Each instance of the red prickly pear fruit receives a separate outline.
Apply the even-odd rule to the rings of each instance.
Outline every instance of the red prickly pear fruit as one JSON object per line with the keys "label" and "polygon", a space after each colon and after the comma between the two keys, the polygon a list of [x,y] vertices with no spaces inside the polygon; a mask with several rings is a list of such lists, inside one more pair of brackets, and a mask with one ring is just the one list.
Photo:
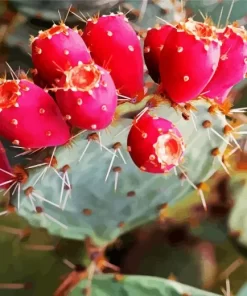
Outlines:
{"label": "red prickly pear fruit", "polygon": [[112,14],[107,16],[103,16],[95,19],[89,19],[86,26],[82,37],[90,50],[93,60],[94,58],[95,63],[110,71],[113,80],[120,94],[136,99],[136,101],[140,101],[144,95],[144,64],[141,45],[137,35],[125,16],[121,14],[116,15]]}
{"label": "red prickly pear fruit", "polygon": [[188,21],[179,23],[176,27],[171,30],[165,42],[160,58],[160,67],[161,83],[159,91],[164,93],[172,100],[177,103],[181,103],[189,101],[196,98],[202,91],[211,79],[217,68],[220,56],[220,43],[217,39],[216,28],[205,23],[200,23],[189,19]]}
{"label": "red prickly pear fruit", "polygon": [[154,117],[146,113],[135,120],[127,139],[128,150],[133,161],[142,171],[159,174],[169,172],[174,167],[178,165],[181,161],[185,150],[182,136],[176,127],[168,120],[158,117]]}
{"label": "red prickly pear fruit", "polygon": [[97,130],[106,128],[112,121],[117,105],[117,92],[113,81],[110,74],[104,69],[92,63],[93,64],[81,64],[67,71],[61,80],[60,87],[63,88],[56,91],[56,100],[62,113],[71,125],[82,129]]}
{"label": "red prickly pear fruit", "polygon": [[11,166],[10,165],[6,154],[5,149],[1,142],[0,143],[0,189],[4,189],[8,188],[9,184],[10,183],[4,184],[2,184],[8,182],[11,178],[10,174],[12,174]]}
{"label": "red prickly pear fruit", "polygon": [[172,26],[166,25],[162,26],[158,26],[154,28],[148,30],[147,34],[144,41],[144,57],[147,68],[148,68],[148,72],[151,77],[156,83],[160,83],[160,79],[159,64],[161,51],[163,48],[166,39],[168,35],[172,29]]}
{"label": "red prickly pear fruit", "polygon": [[29,81],[23,79],[21,80],[4,80],[0,85],[0,135],[10,141],[15,145],[19,145],[25,148],[38,148],[62,145],[68,141],[70,137],[70,131],[58,107],[50,95],[41,88]]}
{"label": "red prickly pear fruit", "polygon": [[243,80],[247,71],[247,31],[242,27],[238,27],[234,24],[226,27],[223,31],[219,33],[219,40],[222,41],[221,51],[221,55],[219,63],[216,71],[214,75],[204,90],[202,91],[208,99],[209,98],[216,100],[220,105],[224,102],[232,88],[236,84]]}
{"label": "red prickly pear fruit", "polygon": [[47,83],[51,85],[56,84],[57,80],[59,80],[62,75],[64,71],[68,70],[72,66],[76,66],[80,60],[82,63],[88,63],[92,61],[90,54],[87,48],[78,31],[70,28],[64,24],[54,25],[48,30],[39,32],[38,36],[32,39],[31,48],[32,46],[32,60],[34,65],[38,72],[40,79]]}

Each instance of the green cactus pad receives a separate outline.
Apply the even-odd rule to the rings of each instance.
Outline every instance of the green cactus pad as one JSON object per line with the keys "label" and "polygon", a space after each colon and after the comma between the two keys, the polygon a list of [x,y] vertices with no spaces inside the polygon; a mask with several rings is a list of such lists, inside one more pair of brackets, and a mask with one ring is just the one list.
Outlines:
{"label": "green cactus pad", "polygon": [[[204,291],[185,285],[181,284],[177,282],[163,279],[155,277],[141,276],[124,276],[120,280],[113,276],[109,275],[103,275],[101,276],[97,276],[93,279],[91,292],[91,296],[106,296],[110,295],[127,296],[139,295],[146,296],[152,295],[153,296],[181,296],[185,295],[202,296],[216,296],[218,295],[208,292]],[[69,296],[79,296],[83,295],[83,291],[87,284],[87,280],[83,281],[76,287],[70,292]]]}
{"label": "green cactus pad", "polygon": [[[120,107],[121,112],[126,114],[119,119],[116,126],[100,133],[100,138],[103,145],[102,150],[98,141],[87,141],[87,131],[76,138],[71,147],[60,147],[56,151],[57,168],[59,172],[65,165],[69,165],[70,169],[68,173],[72,189],[72,197],[69,198],[64,210],[47,202],[47,200],[55,204],[59,204],[62,182],[54,170],[49,168],[44,176],[35,184],[38,177],[43,171],[44,167],[29,169],[29,181],[21,187],[19,214],[27,219],[31,225],[45,228],[52,234],[68,238],[81,240],[88,236],[98,245],[104,245],[133,228],[154,220],[159,216],[159,209],[161,205],[172,204],[182,199],[190,192],[194,190],[191,184],[185,180],[180,180],[181,174],[185,171],[191,181],[196,185],[207,180],[220,166],[219,158],[210,154],[214,148],[218,148],[222,156],[227,145],[223,132],[223,128],[227,123],[224,115],[218,114],[211,115],[208,111],[210,104],[205,101],[195,101],[193,105],[197,108],[195,112],[197,131],[192,120],[185,120],[179,111],[166,104],[154,109],[156,114],[169,120],[179,129],[183,136],[186,146],[186,150],[182,172],[179,167],[176,174],[173,170],[167,175],[155,175],[143,172],[134,165],[127,151],[126,143],[128,131],[133,121],[125,110],[135,111],[141,108],[144,103],[138,105],[124,104],[124,107]],[[114,153],[113,145],[119,141],[122,145],[121,151],[124,161],[118,152],[113,165],[106,183],[105,179]],[[210,121],[214,130],[222,136],[224,140],[208,128],[204,128],[203,124],[206,120]],[[32,200],[26,196],[25,191],[30,186],[34,188]],[[118,174],[117,190],[114,190],[116,175],[115,167],[122,169]],[[38,206],[42,213],[35,212],[32,201]],[[18,207],[17,191],[12,202]],[[89,146],[80,162],[78,162],[87,144]],[[43,202],[39,197],[47,199]],[[68,190],[64,190],[65,196]],[[64,176],[61,171],[60,176]]]}

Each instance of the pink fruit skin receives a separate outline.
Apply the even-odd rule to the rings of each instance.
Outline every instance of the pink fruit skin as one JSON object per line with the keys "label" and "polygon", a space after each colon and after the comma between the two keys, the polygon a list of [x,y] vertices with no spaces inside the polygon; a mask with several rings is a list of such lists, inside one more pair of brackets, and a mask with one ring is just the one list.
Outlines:
{"label": "pink fruit skin", "polygon": [[[180,162],[184,152],[184,148],[183,141],[182,137],[179,131],[175,128],[171,122],[163,118],[155,117],[154,118],[147,113],[145,113],[132,127],[129,133],[127,141],[128,150],[133,161],[141,170],[151,173],[156,173],[158,174],[168,172],[176,165],[174,164],[168,164],[162,165],[158,160],[158,156],[154,147],[158,140],[165,135],[169,133],[169,130],[171,130],[171,134],[177,138],[177,140],[173,140],[170,147],[174,148],[175,159],[177,162],[176,166]],[[164,146],[161,141],[159,145]]]}
{"label": "pink fruit skin", "polygon": [[38,71],[38,73],[41,79],[51,85],[56,83],[56,79],[58,79],[62,76],[63,72],[61,70],[67,70],[71,66],[76,66],[80,60],[82,63],[88,63],[92,60],[89,52],[84,42],[81,37],[77,32],[72,29],[68,28],[68,35],[61,33],[53,35],[51,39],[45,38],[46,39],[37,38],[33,41],[32,46],[32,60],[35,67]]}
{"label": "pink fruit skin", "polygon": [[151,77],[156,83],[160,83],[159,63],[160,59],[160,54],[166,39],[172,28],[172,27],[168,25],[164,25],[164,26],[157,28],[153,28],[149,30],[148,31],[146,37],[144,41],[144,57],[146,65],[148,69],[149,74]]}
{"label": "pink fruit skin", "polygon": [[161,82],[160,91],[168,95],[170,99],[177,103],[181,103],[189,101],[196,98],[202,91],[208,83],[214,74],[218,64],[220,56],[220,46],[218,42],[213,41],[208,46],[208,50],[205,49],[205,43],[201,40],[196,40],[194,36],[184,32],[180,32],[173,28],[169,34],[164,44],[160,59],[160,68]]}
{"label": "pink fruit skin", "polygon": [[228,26],[223,33],[219,34],[219,38],[222,42],[221,51],[221,57],[216,71],[214,75],[206,87],[202,92],[205,93],[205,97],[211,98],[215,100],[220,104],[224,102],[233,86],[243,80],[246,72],[247,72],[247,43],[242,37],[238,35]]}
{"label": "pink fruit skin", "polygon": [[42,89],[31,82],[27,80],[21,80],[19,83],[21,95],[19,96],[17,100],[19,107],[12,106],[8,108],[4,108],[0,113],[0,135],[4,137],[13,143],[19,142],[19,146],[27,148],[38,148],[61,145],[66,143],[70,137],[70,132],[68,127],[62,116],[61,112],[51,96]]}
{"label": "pink fruit skin", "polygon": [[[3,169],[1,170],[0,171],[0,184],[1,184],[10,180],[11,180],[11,176],[3,171],[9,172],[10,173],[12,172],[11,167],[8,161],[6,154],[5,149],[0,141],[0,169]],[[11,184],[6,184],[4,185],[0,185],[0,189],[6,189]]]}
{"label": "pink fruit skin", "polygon": [[[98,130],[106,128],[112,121],[116,108],[117,104],[117,100],[116,89],[113,81],[110,74],[104,69],[98,66],[97,66],[103,74],[100,79],[99,86],[92,89],[92,93],[90,94],[84,91],[73,91],[70,89],[66,91],[62,90],[58,90],[56,93],[56,100],[63,115],[68,119],[68,123],[72,126],[77,127],[83,129],[87,129],[92,130],[96,129]],[[65,77],[61,78],[60,86],[65,85]]]}
{"label": "pink fruit skin", "polygon": [[97,22],[89,19],[84,31],[83,38],[90,51],[95,63],[109,70],[117,89],[119,90],[120,94],[133,98],[137,96],[137,101],[142,100],[144,93],[144,64],[142,50],[139,40],[135,32],[126,19],[124,15],[109,15],[111,16],[100,17]]}

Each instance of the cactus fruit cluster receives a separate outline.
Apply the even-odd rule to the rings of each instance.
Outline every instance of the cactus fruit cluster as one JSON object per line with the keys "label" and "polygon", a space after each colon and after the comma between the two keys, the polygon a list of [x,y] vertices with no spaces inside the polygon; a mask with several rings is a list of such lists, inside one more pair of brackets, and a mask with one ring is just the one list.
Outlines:
{"label": "cactus fruit cluster", "polygon": [[[175,25],[168,24],[150,29],[143,45],[139,37],[129,23],[127,16],[120,12],[88,18],[84,31],[67,26],[64,21],[30,38],[33,67],[31,78],[21,71],[17,73],[11,70],[12,78],[3,77],[0,82],[0,135],[19,151],[19,157],[30,159],[30,164],[10,166],[3,147],[0,151],[0,186],[5,194],[10,193],[9,205],[0,213],[2,218],[14,210],[19,215],[24,217],[32,226],[45,228],[50,234],[68,239],[90,241],[92,252],[90,266],[68,285],[64,282],[56,295],[80,295],[85,283],[79,281],[89,276],[92,264],[96,264],[95,270],[103,270],[102,259],[106,247],[127,231],[151,221],[164,219],[167,207],[186,197],[189,192],[196,191],[206,211],[207,207],[204,197],[205,183],[220,167],[228,172],[227,147],[233,150],[239,148],[235,137],[240,133],[237,126],[232,126],[231,115],[239,110],[232,110],[228,100],[229,90],[246,75],[246,30],[234,23],[220,29],[208,18],[203,22],[187,19]],[[104,276],[93,281],[92,295],[116,294],[121,295],[133,295],[135,290],[147,289],[147,279]],[[150,278],[150,284],[158,295],[182,295],[188,293],[195,295],[213,295],[209,293],[186,288],[179,285]],[[144,60],[154,82],[149,90],[150,83],[145,83]]]}

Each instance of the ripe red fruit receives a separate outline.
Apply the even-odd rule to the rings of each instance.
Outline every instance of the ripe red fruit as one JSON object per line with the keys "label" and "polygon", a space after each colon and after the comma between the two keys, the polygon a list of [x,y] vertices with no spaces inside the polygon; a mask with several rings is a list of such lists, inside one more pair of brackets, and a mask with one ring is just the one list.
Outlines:
{"label": "ripe red fruit", "polygon": [[110,71],[112,77],[117,89],[118,89],[120,94],[133,98],[137,97],[137,101],[143,98],[144,92],[144,64],[140,42],[135,32],[124,15],[120,14],[116,15],[113,14],[93,19],[89,19],[86,26],[82,37],[90,50],[90,52],[95,63]]}
{"label": "ripe red fruit", "polygon": [[146,65],[148,69],[148,72],[151,77],[156,83],[160,83],[160,79],[159,64],[161,51],[163,48],[166,39],[168,35],[172,29],[172,26],[167,25],[161,26],[163,27],[158,26],[154,28],[148,30],[146,37],[144,41],[144,56]]}
{"label": "ripe red fruit", "polygon": [[52,146],[56,146],[64,144],[69,140],[70,136],[69,128],[64,120],[58,107],[50,95],[45,92],[44,90],[28,80],[21,79],[23,80],[8,80],[0,82],[0,123],[0,135],[4,137],[15,145],[19,145],[25,148],[39,148]]}
{"label": "ripe red fruit", "polygon": [[220,44],[215,33],[216,29],[208,24],[196,22],[190,19],[188,21],[179,23],[175,28],[173,28],[166,39],[160,58],[160,69],[161,81],[160,92],[164,93],[172,100],[177,103],[186,102],[196,98],[201,93],[212,77],[216,70],[220,56]]}
{"label": "ripe red fruit", "polygon": [[56,83],[57,79],[61,78],[63,71],[67,70],[72,66],[76,66],[80,60],[82,63],[88,63],[92,60],[88,50],[85,44],[77,30],[74,30],[68,27],[64,23],[59,25],[54,25],[48,30],[39,32],[37,37],[33,38],[32,43],[32,60],[34,65],[38,72],[39,77],[45,82],[51,85]]}
{"label": "ripe red fruit", "polygon": [[11,181],[11,176],[7,173],[12,173],[11,171],[11,167],[8,161],[6,154],[5,149],[0,141],[0,189],[4,189],[8,188],[9,184],[10,183],[4,184],[2,184],[9,181],[10,179]]}
{"label": "ripe red fruit", "polygon": [[159,117],[154,117],[147,113],[144,113],[133,125],[129,133],[127,143],[130,155],[135,164],[143,171],[151,173],[165,173],[170,171],[174,167],[178,165],[181,161],[185,150],[182,136],[178,130],[170,121]]}
{"label": "ripe red fruit", "polygon": [[96,130],[104,129],[112,122],[117,104],[117,98],[115,85],[109,73],[102,68],[94,64],[90,64],[86,65],[82,64],[66,72],[60,83],[60,88],[56,92],[56,99],[61,111],[71,125],[83,129]]}
{"label": "ripe red fruit", "polygon": [[239,28],[235,24],[226,27],[222,32],[218,34],[220,42],[222,41],[221,51],[221,55],[219,63],[216,71],[214,75],[210,81],[202,92],[206,94],[204,95],[209,98],[214,99],[219,103],[223,103],[233,86],[243,80],[247,71],[247,33],[244,27]]}

